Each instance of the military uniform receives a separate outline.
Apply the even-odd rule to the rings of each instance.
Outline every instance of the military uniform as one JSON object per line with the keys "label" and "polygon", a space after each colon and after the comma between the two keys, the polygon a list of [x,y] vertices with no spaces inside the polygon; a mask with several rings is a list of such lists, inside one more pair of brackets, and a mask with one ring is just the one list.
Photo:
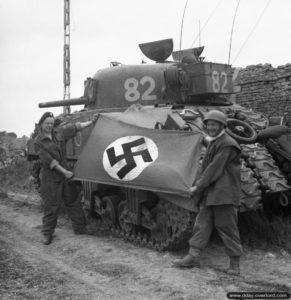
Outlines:
{"label": "military uniform", "polygon": [[196,218],[192,237],[189,242],[190,246],[189,254],[197,256],[201,250],[205,247],[210,237],[213,228],[216,228],[225,246],[228,256],[233,257],[239,257],[242,253],[242,248],[237,223],[237,211],[240,204],[241,193],[240,180],[240,169],[241,165],[240,160],[240,148],[236,141],[232,139],[228,134],[224,133],[216,139],[215,139],[208,145],[202,165],[202,176],[196,181],[197,193],[201,194],[200,210]]}
{"label": "military uniform", "polygon": [[80,124],[76,123],[54,129],[52,133],[52,140],[41,132],[35,139],[35,149],[39,156],[42,165],[40,177],[41,177],[41,185],[40,190],[43,201],[44,207],[43,225],[42,232],[45,236],[51,236],[54,232],[57,223],[57,219],[62,200],[63,200],[69,216],[72,222],[72,225],[75,232],[81,231],[86,226],[86,220],[78,195],[79,193],[78,188],[74,182],[65,178],[65,176],[54,168],[58,163],[66,169],[69,169],[66,160],[66,143],[70,138],[74,137],[80,128]]}

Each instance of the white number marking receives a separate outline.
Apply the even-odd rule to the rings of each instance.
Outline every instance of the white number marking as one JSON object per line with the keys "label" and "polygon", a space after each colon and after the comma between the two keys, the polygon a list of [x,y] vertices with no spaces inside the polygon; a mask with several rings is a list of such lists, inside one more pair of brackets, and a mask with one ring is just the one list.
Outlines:
{"label": "white number marking", "polygon": [[148,76],[144,76],[140,81],[141,85],[143,85],[148,82],[149,84],[149,85],[148,89],[144,92],[142,96],[142,100],[156,100],[157,98],[156,94],[150,95],[154,90],[155,88],[155,82],[153,78]]}
{"label": "white number marking", "polygon": [[133,102],[139,99],[140,98],[140,94],[138,90],[137,89],[138,85],[138,81],[134,78],[129,78],[125,81],[124,86],[126,90],[125,97],[126,101]]}
{"label": "white number marking", "polygon": [[227,74],[225,72],[221,72],[221,75],[220,75],[223,80],[222,86],[221,88],[221,92],[228,92],[227,88],[226,90],[227,80]]}
{"label": "white number marking", "polygon": [[[228,91],[226,87],[227,85],[227,74],[224,72],[218,73],[220,72],[214,71],[212,73],[212,87],[213,91],[219,93],[217,92],[227,93]],[[220,77],[222,80],[222,86],[220,86]]]}
{"label": "white number marking", "polygon": [[[130,102],[138,101],[137,100],[141,97],[141,100],[156,100],[157,98],[158,97],[154,94],[150,94],[154,91],[155,87],[155,81],[152,77],[148,76],[145,76],[141,78],[140,82],[138,82],[138,80],[134,78],[129,78],[125,81],[124,86],[126,90],[125,95],[125,99]],[[149,87],[143,92],[142,96],[138,90],[139,83],[143,86],[147,83],[149,83]]]}
{"label": "white number marking", "polygon": [[220,74],[216,71],[213,71],[212,74],[212,87],[214,92],[219,92],[220,90],[219,75]]}

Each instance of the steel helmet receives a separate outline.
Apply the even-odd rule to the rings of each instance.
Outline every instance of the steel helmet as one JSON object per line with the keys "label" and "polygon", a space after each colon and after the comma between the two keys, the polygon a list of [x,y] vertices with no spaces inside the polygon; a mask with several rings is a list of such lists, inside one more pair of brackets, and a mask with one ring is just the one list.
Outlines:
{"label": "steel helmet", "polygon": [[227,119],[226,115],[222,112],[217,110],[213,110],[209,112],[208,112],[205,117],[203,121],[203,122],[205,125],[208,120],[214,120],[221,123],[226,127],[227,125]]}

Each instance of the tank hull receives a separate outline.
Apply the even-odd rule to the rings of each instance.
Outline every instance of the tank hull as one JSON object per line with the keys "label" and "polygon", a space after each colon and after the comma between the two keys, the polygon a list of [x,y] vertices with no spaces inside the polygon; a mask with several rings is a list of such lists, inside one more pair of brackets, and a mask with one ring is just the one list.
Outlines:
{"label": "tank hull", "polygon": [[[85,80],[84,96],[76,99],[42,103],[39,107],[47,107],[83,104],[84,110],[72,114],[63,116],[61,125],[91,120],[97,112],[100,116],[95,127],[88,127],[67,143],[67,161],[74,168],[75,180],[81,181],[83,188],[83,205],[88,214],[100,216],[113,232],[135,243],[159,250],[165,250],[181,248],[186,244],[190,236],[197,211],[197,199],[191,196],[189,190],[194,181],[199,177],[199,166],[205,152],[205,147],[201,141],[204,135],[203,120],[210,110],[221,110],[227,117],[227,131],[242,147],[241,174],[242,201],[239,212],[261,209],[270,197],[283,207],[289,205],[291,177],[290,155],[270,136],[260,141],[259,134],[269,127],[268,118],[262,114],[232,103],[231,99],[233,76],[231,66],[217,63],[205,62],[199,57],[203,49],[189,49],[173,52],[173,61],[165,61],[172,50],[172,44],[169,39],[158,43],[145,43],[141,47],[147,57],[156,59],[157,64],[124,65],[114,62],[112,67],[100,70],[91,78]],[[108,121],[99,126],[104,120]],[[35,157],[33,152],[30,157]]]}
{"label": "tank hull", "polygon": [[[190,197],[181,197],[162,191],[156,191],[151,188],[130,186],[123,182],[111,184],[105,181],[95,178],[78,178],[83,184],[83,202],[85,210],[90,214],[99,214],[114,233],[140,245],[153,247],[158,250],[171,250],[186,246],[187,240],[191,235],[193,223],[197,212],[194,199]],[[287,177],[275,160],[273,154],[266,145],[258,143],[256,139],[246,142],[239,140],[242,150],[241,170],[242,202],[239,212],[261,209],[270,195],[277,200],[278,204],[286,205],[286,199],[290,194],[290,188]],[[267,119],[261,114],[245,109],[239,105],[225,106],[202,106],[186,105],[182,108],[176,109],[171,106],[156,107],[152,106],[144,107],[144,110],[149,110],[152,114],[153,110],[175,112],[185,124],[176,123],[176,128],[166,129],[164,120],[158,118],[154,121],[164,126],[162,130],[181,131],[185,130],[184,125],[188,124],[194,130],[203,132],[203,118],[210,109],[219,109],[232,118],[239,111],[248,115],[248,123],[261,130],[268,126]],[[92,129],[88,129],[88,133],[83,131],[82,135],[73,140],[68,146],[67,152],[73,155],[67,157],[74,165],[90,136]],[[81,121],[90,119],[98,110],[77,113],[74,118],[66,121],[67,123]],[[105,112],[107,116],[120,116],[126,112]],[[145,126],[152,126],[156,132],[162,129],[154,128],[154,122],[148,122]],[[141,118],[136,118],[136,125],[142,126]],[[203,156],[203,149],[201,149],[201,159]]]}

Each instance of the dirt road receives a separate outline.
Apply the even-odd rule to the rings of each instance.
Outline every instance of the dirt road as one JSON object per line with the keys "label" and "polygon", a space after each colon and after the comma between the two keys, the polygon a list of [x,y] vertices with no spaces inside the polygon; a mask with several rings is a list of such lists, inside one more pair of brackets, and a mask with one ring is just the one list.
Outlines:
{"label": "dirt road", "polygon": [[187,250],[176,253],[160,253],[144,248],[137,247],[111,235],[105,228],[97,227],[95,236],[77,236],[73,234],[69,220],[64,216],[60,218],[53,243],[48,246],[42,245],[40,232],[41,216],[38,197],[27,197],[11,193],[8,198],[0,197],[0,299],[105,299],[139,300],[148,299],[165,299],[169,300],[188,299],[227,299],[227,292],[276,292],[291,291],[291,258],[277,253],[245,249],[245,253],[242,259],[242,276],[238,277],[229,276],[221,272],[228,262],[223,250],[222,245],[212,241],[203,256],[201,269],[196,268],[183,270],[174,268],[170,265],[172,260],[185,254]]}

